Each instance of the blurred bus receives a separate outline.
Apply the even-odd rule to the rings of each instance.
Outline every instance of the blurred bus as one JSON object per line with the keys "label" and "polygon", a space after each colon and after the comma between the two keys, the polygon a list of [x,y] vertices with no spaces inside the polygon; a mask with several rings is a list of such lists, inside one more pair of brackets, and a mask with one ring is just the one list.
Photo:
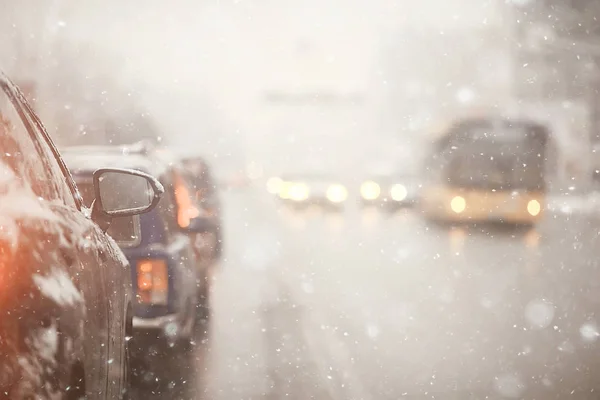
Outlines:
{"label": "blurred bus", "polygon": [[433,141],[426,160],[424,186],[420,200],[423,213],[427,218],[451,222],[495,222],[530,225],[535,223],[541,218],[545,204],[546,185],[545,176],[545,161],[549,132],[545,126],[527,120],[485,117],[459,119],[442,131]]}

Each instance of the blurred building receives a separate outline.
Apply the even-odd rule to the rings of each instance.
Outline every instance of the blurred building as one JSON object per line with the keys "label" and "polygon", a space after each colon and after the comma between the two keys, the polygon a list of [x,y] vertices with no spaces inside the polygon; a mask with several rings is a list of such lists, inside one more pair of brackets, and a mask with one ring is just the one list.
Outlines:
{"label": "blurred building", "polygon": [[567,186],[585,187],[589,182],[592,144],[598,141],[598,44],[598,2],[560,1],[501,0],[485,2],[462,0],[449,2],[449,7],[432,12],[431,3],[421,2],[419,14],[424,17],[396,28],[395,36],[382,48],[382,56],[385,60],[386,100],[381,104],[382,118],[390,126],[396,125],[395,129],[387,129],[395,135],[411,136],[413,142],[419,140],[423,131],[466,110],[493,110],[531,117],[546,123],[553,132],[552,182],[555,188]]}
{"label": "blurred building", "polygon": [[[588,175],[591,143],[600,141],[599,131],[597,2],[577,0],[425,0],[413,2],[353,0],[254,2],[145,1],[143,8],[133,2],[101,1],[82,2],[21,0],[0,0],[0,61],[9,74],[28,88],[52,133],[69,141],[90,135],[99,140],[116,140],[115,126],[122,141],[157,135],[183,145],[191,134],[204,153],[258,162],[280,170],[294,163],[327,164],[329,168],[352,172],[385,151],[400,159],[408,148],[422,148],[423,132],[439,118],[447,118],[467,107],[493,107],[510,109],[540,118],[552,126],[556,145],[556,181],[584,181]],[[151,86],[156,96],[141,95],[135,85]]]}
{"label": "blurred building", "polygon": [[14,1],[0,0],[0,64],[2,69],[18,84],[42,118],[47,128],[60,145],[80,144],[99,145],[128,143],[144,139],[155,139],[161,136],[150,114],[136,97],[136,89],[113,73],[123,67],[123,58],[118,54],[92,44],[78,41],[77,32],[73,31],[71,23],[80,16],[78,12],[86,6],[82,3],[75,3],[59,0],[40,2],[33,0]]}
{"label": "blurred building", "polygon": [[599,86],[600,80],[600,29],[598,23],[600,16],[600,3],[595,1],[573,0],[525,1],[523,5],[512,7],[516,22],[515,29],[515,97],[528,112],[548,121],[552,125],[557,149],[556,173],[558,182],[583,188],[589,186],[594,155],[592,150],[600,140]]}

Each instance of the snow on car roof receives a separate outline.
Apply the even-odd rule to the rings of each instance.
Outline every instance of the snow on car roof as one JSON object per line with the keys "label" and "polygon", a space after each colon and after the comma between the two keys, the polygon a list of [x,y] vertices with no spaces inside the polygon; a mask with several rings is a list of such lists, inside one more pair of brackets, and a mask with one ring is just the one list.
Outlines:
{"label": "snow on car roof", "polygon": [[130,153],[120,146],[75,146],[61,149],[61,154],[67,165],[73,174],[84,173],[89,173],[101,168],[126,168],[139,170],[153,175],[159,178],[166,170],[169,164],[154,159],[144,154]]}

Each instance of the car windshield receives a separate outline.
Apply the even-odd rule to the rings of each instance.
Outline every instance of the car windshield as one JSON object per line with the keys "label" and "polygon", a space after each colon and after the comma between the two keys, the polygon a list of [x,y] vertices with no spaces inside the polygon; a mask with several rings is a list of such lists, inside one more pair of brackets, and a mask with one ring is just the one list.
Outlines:
{"label": "car windshield", "polygon": [[455,186],[497,190],[530,189],[535,190],[542,190],[545,186],[545,162],[543,157],[546,152],[545,141],[541,141],[534,137],[532,129],[515,124],[515,126],[504,126],[484,120],[480,123],[466,123],[451,131],[447,140],[441,141],[444,147],[438,148],[440,157],[444,160],[440,166],[447,178],[448,183]]}
{"label": "car windshield", "polygon": [[486,189],[501,190],[524,189],[538,189],[544,187],[544,182],[542,172],[536,165],[524,163],[520,158],[504,154],[489,154],[489,152],[484,155],[480,153],[462,156],[458,155],[454,156],[447,166],[448,176],[447,174],[448,183],[464,187],[472,187]]}
{"label": "car windshield", "polygon": [[600,0],[79,0],[0,0],[0,399],[281,400],[577,400],[600,399]]}

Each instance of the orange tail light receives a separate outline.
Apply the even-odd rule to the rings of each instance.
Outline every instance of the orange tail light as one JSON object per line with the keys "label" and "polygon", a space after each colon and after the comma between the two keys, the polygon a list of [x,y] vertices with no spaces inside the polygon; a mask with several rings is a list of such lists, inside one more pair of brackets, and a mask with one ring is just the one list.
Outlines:
{"label": "orange tail light", "polygon": [[199,211],[192,201],[193,197],[181,176],[175,173],[174,180],[174,186],[175,198],[177,205],[177,217],[178,225],[182,228],[188,227],[191,219],[199,216]]}
{"label": "orange tail light", "polygon": [[149,304],[167,304],[168,296],[168,270],[166,261],[162,259],[144,259],[137,262],[137,298],[140,303]]}

